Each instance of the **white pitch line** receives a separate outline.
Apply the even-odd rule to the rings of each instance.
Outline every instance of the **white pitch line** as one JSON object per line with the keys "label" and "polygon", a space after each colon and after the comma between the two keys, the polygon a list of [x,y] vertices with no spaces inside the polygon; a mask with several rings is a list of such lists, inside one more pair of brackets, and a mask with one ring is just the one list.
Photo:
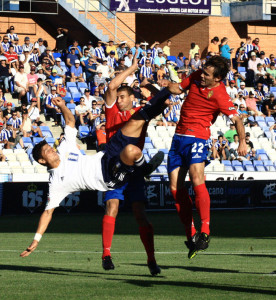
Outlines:
{"label": "white pitch line", "polygon": [[[251,256],[258,255],[276,255],[276,253],[270,252],[257,252],[259,253],[253,252],[255,253],[249,252],[205,252],[200,254],[209,255],[253,255]],[[44,253],[68,253],[89,254],[101,254],[101,252],[99,251],[84,251],[56,250],[46,250],[48,251],[41,250],[37,250],[34,252],[39,253],[37,252]],[[143,254],[146,252],[144,251],[126,251],[122,252],[118,251],[112,251],[113,254]],[[165,252],[157,251],[154,253],[159,254],[165,254],[163,255],[172,254],[185,254],[188,252],[186,251],[177,251]],[[12,249],[0,249],[0,252],[18,252],[22,251],[22,249],[18,250]]]}

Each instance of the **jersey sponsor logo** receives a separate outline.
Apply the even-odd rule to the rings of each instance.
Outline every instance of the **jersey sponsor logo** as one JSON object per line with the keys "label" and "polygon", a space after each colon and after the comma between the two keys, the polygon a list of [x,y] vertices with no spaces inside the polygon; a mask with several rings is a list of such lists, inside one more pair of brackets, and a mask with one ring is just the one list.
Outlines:
{"label": "jersey sponsor logo", "polygon": [[210,99],[213,95],[214,91],[213,93],[213,90],[212,90],[208,92],[207,99]]}
{"label": "jersey sponsor logo", "polygon": [[31,213],[37,208],[42,205],[43,200],[42,199],[43,194],[43,190],[38,190],[37,186],[35,184],[31,184],[27,186],[27,190],[23,191],[22,196],[22,203],[23,207],[27,208]]}
{"label": "jersey sponsor logo", "polygon": [[234,110],[235,110],[235,107],[229,107],[229,111]]}
{"label": "jersey sponsor logo", "polygon": [[191,158],[201,158],[200,154],[199,156],[198,154],[198,153]]}
{"label": "jersey sponsor logo", "polygon": [[79,158],[79,154],[71,152],[68,154],[67,155],[67,160],[72,161],[73,161],[77,162]]}

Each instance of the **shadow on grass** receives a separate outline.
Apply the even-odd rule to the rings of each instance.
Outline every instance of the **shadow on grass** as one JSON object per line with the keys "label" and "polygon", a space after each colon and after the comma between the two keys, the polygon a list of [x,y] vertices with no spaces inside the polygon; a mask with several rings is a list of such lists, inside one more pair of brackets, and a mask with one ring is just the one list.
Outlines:
{"label": "shadow on grass", "polygon": [[165,285],[184,288],[186,287],[193,288],[197,288],[209,290],[214,290],[232,292],[239,292],[251,294],[272,295],[276,295],[276,291],[271,289],[265,289],[248,286],[236,286],[224,284],[219,284],[207,283],[197,282],[177,281],[173,281],[145,280],[136,280],[134,279],[128,280],[108,278],[107,280],[114,280],[119,281],[141,287],[156,287],[160,285],[164,286]]}

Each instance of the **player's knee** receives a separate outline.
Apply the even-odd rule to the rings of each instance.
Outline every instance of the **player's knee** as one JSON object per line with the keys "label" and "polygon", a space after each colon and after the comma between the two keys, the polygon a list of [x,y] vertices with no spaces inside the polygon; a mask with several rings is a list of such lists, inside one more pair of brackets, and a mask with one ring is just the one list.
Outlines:
{"label": "player's knee", "polygon": [[106,209],[105,214],[109,216],[116,217],[118,213],[119,204],[119,200],[117,199],[111,199],[106,202]]}
{"label": "player's knee", "polygon": [[138,159],[140,157],[141,157],[142,152],[141,152],[140,148],[137,147],[137,146],[130,144],[125,147],[124,152],[129,158]]}

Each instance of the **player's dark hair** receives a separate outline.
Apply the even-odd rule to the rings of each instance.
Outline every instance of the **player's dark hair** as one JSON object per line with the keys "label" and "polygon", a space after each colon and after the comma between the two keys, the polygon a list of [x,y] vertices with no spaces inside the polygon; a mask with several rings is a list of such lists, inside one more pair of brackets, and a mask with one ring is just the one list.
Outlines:
{"label": "player's dark hair", "polygon": [[117,91],[118,92],[126,91],[127,92],[129,96],[134,95],[134,93],[133,89],[129,86],[122,86],[118,88]]}
{"label": "player's dark hair", "polygon": [[235,138],[237,136],[238,138],[238,134],[236,134],[232,137]]}
{"label": "player's dark hair", "polygon": [[32,151],[32,154],[35,161],[38,162],[39,159],[43,158],[42,155],[42,150],[43,146],[47,145],[48,143],[44,140],[35,145]]}
{"label": "player's dark hair", "polygon": [[213,77],[217,78],[221,78],[223,81],[229,71],[229,67],[227,59],[223,57],[219,56],[211,56],[206,62],[204,66],[205,68],[211,66],[209,67],[214,67],[214,70]]}

